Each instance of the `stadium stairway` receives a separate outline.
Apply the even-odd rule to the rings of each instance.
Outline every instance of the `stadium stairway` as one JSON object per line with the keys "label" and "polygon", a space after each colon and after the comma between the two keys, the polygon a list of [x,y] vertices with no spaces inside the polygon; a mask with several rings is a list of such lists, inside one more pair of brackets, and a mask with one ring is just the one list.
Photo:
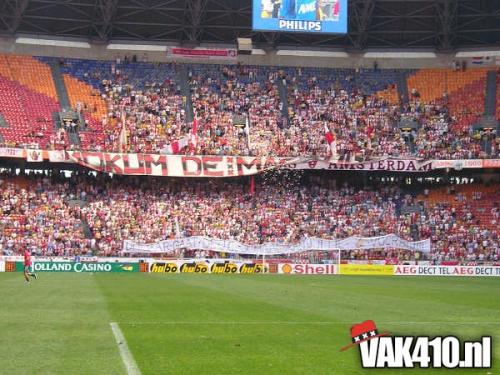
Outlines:
{"label": "stadium stairway", "polygon": [[71,105],[69,99],[68,94],[60,68],[59,63],[54,61],[50,63],[51,72],[53,80],[61,108],[62,109],[70,109]]}
{"label": "stadium stairway", "polygon": [[[52,76],[55,86],[60,105],[62,110],[71,110],[71,105],[66,87],[63,76],[61,71],[59,61],[51,61],[49,65],[50,65]],[[68,139],[72,145],[81,146],[81,141],[77,127],[76,132],[67,132]],[[57,118],[55,122],[56,129],[62,126]]]}
{"label": "stadium stairway", "polygon": [[9,126],[4,117],[0,112],[0,128],[8,128]]}
{"label": "stadium stairway", "polygon": [[399,102],[401,106],[405,106],[409,101],[408,86],[406,82],[407,82],[407,76],[406,72],[402,71],[399,74],[397,82],[397,90]]}
{"label": "stadium stairway", "polygon": [[280,100],[283,105],[281,112],[284,119],[285,117],[287,125],[289,122],[289,107],[287,89],[285,85],[286,79],[278,79],[277,82]]}
{"label": "stadium stairway", "polygon": [[185,64],[177,65],[177,80],[180,86],[180,91],[183,97],[185,102],[186,120],[188,122],[192,122],[194,118],[193,107],[192,102],[191,91],[189,85],[189,80],[188,69]]}
{"label": "stadium stairway", "polygon": [[72,145],[81,146],[81,141],[78,130],[75,131],[77,132],[69,132],[67,133],[68,137],[68,139]]}
{"label": "stadium stairway", "polygon": [[[66,110],[69,111],[72,109],[67,90],[61,70],[59,62],[51,61],[50,64],[52,76],[61,107],[62,111]],[[75,132],[68,132],[67,134],[69,142],[73,145],[80,146],[81,142],[79,134],[79,130],[77,127]],[[59,127],[62,125],[58,123]]]}

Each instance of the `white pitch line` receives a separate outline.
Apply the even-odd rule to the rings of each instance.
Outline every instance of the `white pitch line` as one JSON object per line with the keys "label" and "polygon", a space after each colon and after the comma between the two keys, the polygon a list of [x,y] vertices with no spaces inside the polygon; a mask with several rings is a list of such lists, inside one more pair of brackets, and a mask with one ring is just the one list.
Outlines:
{"label": "white pitch line", "polygon": [[[323,325],[351,325],[356,322],[339,322],[317,321],[245,321],[168,321],[152,321],[150,322],[120,322],[121,325]],[[423,322],[425,321],[410,321],[406,322],[396,321],[377,321],[377,324],[381,325],[385,324],[400,325],[478,325],[500,325],[500,322],[469,322],[463,321],[459,322],[441,321]]]}
{"label": "white pitch line", "polygon": [[117,322],[110,322],[110,325],[115,338],[115,340],[118,346],[121,358],[125,366],[128,375],[142,375],[128,347],[127,343],[123,334]]}

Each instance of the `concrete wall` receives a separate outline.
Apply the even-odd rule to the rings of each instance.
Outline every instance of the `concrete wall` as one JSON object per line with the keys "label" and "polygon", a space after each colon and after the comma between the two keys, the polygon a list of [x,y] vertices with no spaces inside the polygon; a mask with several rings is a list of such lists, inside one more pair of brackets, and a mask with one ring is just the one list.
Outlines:
{"label": "concrete wall", "polygon": [[[74,48],[36,45],[16,44],[14,38],[0,38],[0,52],[30,55],[48,56],[105,60],[114,60],[119,54],[122,58],[125,54],[130,56],[136,53],[140,60],[144,55],[143,51],[126,51],[106,50],[106,44],[93,43],[90,48]],[[350,53],[348,58],[297,57],[293,56],[278,56],[275,51],[267,51],[267,55],[252,55],[248,56],[242,55],[238,56],[238,61],[244,64],[279,66],[316,67],[356,68],[361,67],[372,68],[375,60],[363,58],[363,53]],[[419,59],[404,59],[400,58],[382,59],[376,59],[379,68],[401,68],[410,69],[438,67],[445,68],[450,67],[452,62],[455,58],[453,53],[448,54],[437,54],[437,58]],[[165,52],[146,52],[147,60],[151,62],[165,62],[172,61]],[[495,66],[495,58],[492,58],[490,66]],[[471,59],[465,59],[470,67]],[[186,60],[177,60],[179,62],[193,62]],[[500,64],[500,57],[497,57],[497,64]],[[217,63],[215,60],[209,63]]]}

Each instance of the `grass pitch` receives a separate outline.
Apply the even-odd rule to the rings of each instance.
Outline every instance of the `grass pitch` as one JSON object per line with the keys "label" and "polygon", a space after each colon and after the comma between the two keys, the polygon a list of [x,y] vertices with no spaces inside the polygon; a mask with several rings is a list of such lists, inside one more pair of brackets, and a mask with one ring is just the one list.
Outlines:
{"label": "grass pitch", "polygon": [[[0,273],[0,374],[126,374],[109,322],[118,322],[142,374],[260,374],[392,374],[435,373],[500,374],[500,278],[454,278],[335,276],[220,275],[84,274],[41,273],[38,280],[26,285],[20,273]],[[493,335],[493,367],[488,370],[361,370],[358,348],[340,352],[340,348],[350,342],[349,326],[367,319],[373,319],[380,330],[387,330],[394,334],[427,335],[431,336],[453,334],[463,339],[476,339],[483,335]]]}

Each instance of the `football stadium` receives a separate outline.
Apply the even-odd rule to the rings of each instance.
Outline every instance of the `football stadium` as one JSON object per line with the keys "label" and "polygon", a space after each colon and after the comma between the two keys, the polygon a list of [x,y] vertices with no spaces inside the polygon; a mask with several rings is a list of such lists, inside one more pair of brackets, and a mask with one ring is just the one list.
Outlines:
{"label": "football stadium", "polygon": [[252,375],[449,374],[500,375],[500,0],[0,0],[0,374]]}

